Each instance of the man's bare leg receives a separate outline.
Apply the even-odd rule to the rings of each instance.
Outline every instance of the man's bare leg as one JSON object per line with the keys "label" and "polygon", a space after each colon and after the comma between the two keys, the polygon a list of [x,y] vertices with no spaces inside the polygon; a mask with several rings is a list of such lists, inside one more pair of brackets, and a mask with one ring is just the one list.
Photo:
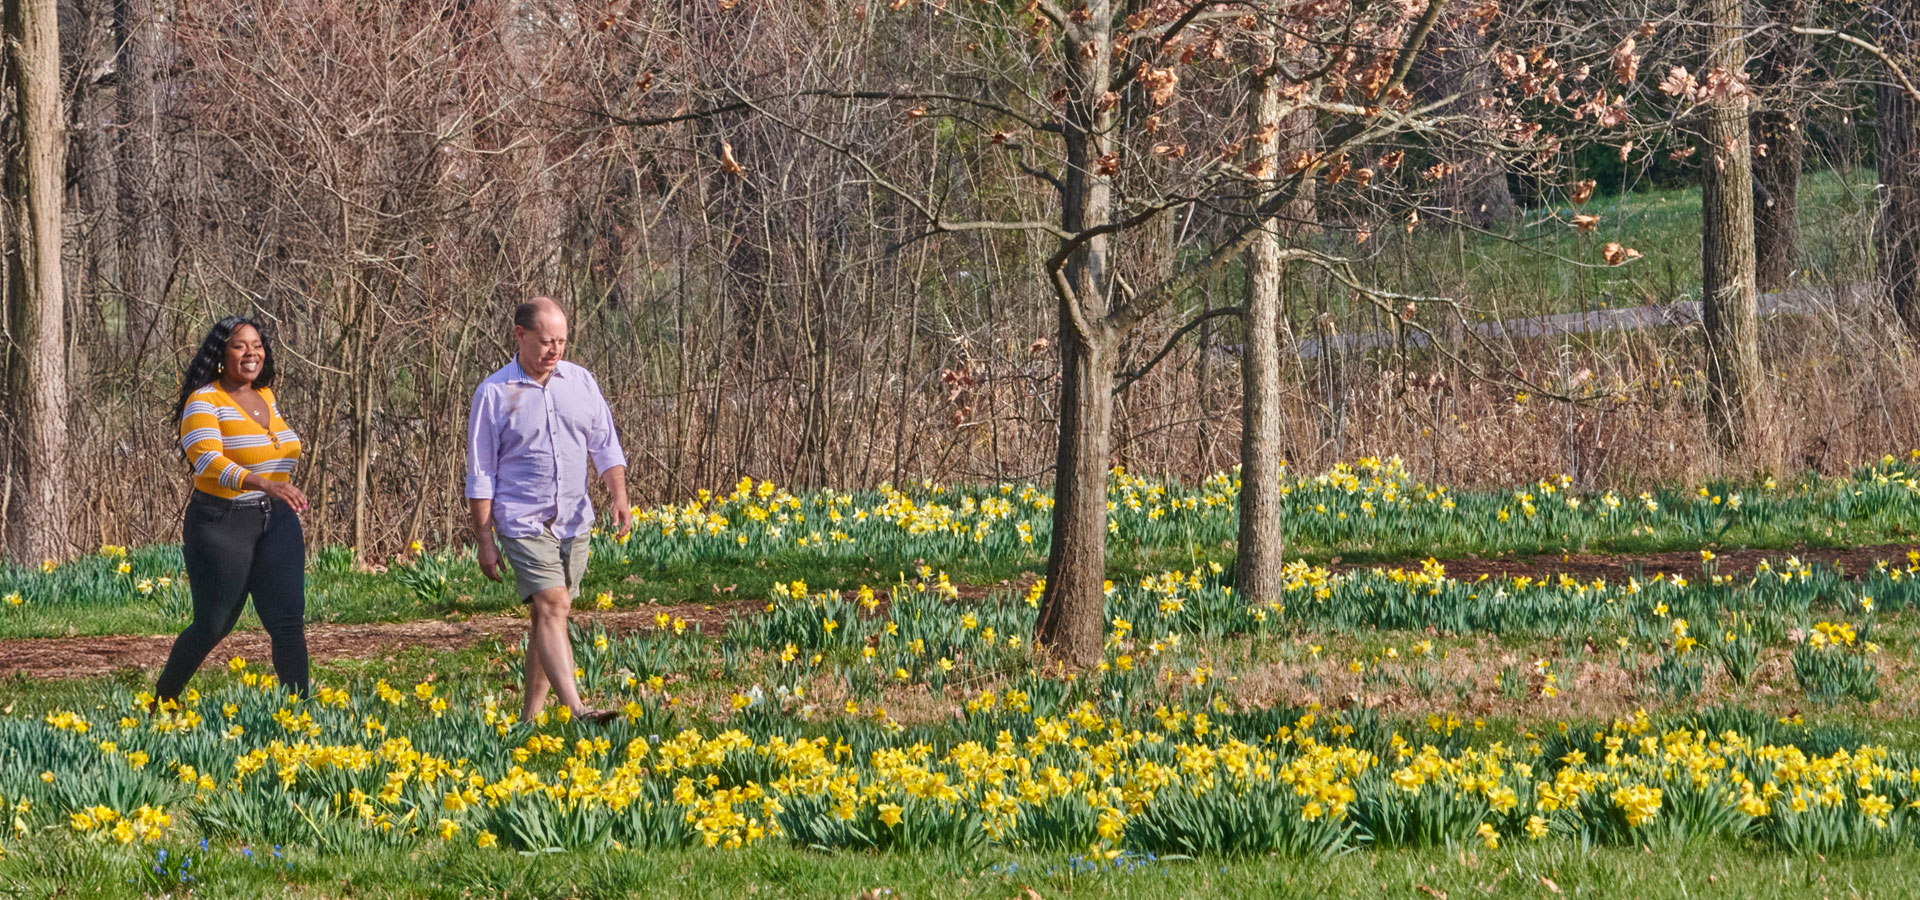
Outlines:
{"label": "man's bare leg", "polygon": [[574,677],[574,663],[567,626],[567,617],[571,607],[571,599],[568,589],[562,587],[546,589],[535,593],[531,599],[531,625],[529,639],[529,657],[537,657],[538,669],[529,665],[527,679],[529,720],[539,710],[534,704],[536,679],[535,671],[539,671],[545,684],[537,695],[543,705],[548,684],[559,700],[577,717],[589,712],[579,697]]}
{"label": "man's bare leg", "polygon": [[524,661],[523,710],[521,721],[531,723],[544,707],[550,690],[550,683],[542,661],[538,643],[534,640],[530,629]]}

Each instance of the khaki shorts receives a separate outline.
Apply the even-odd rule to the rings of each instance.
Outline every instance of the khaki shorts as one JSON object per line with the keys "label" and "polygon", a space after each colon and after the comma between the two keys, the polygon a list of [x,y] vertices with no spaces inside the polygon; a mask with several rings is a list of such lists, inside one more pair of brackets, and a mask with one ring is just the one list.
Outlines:
{"label": "khaki shorts", "polygon": [[584,534],[565,540],[558,539],[549,532],[523,538],[499,537],[503,554],[513,570],[519,595],[525,603],[536,593],[553,588],[566,588],[570,598],[578,598],[589,554],[590,537]]}

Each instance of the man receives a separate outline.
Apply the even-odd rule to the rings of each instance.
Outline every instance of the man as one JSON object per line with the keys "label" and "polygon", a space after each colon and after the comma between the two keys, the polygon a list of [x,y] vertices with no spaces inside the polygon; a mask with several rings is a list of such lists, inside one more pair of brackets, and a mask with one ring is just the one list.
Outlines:
{"label": "man", "polygon": [[515,358],[479,384],[471,406],[465,494],[469,502],[480,567],[488,578],[499,582],[502,551],[513,568],[519,594],[530,607],[531,626],[526,657],[523,721],[531,721],[542,711],[550,689],[576,718],[605,722],[613,714],[585,707],[576,688],[567,617],[586,568],[593,515],[588,493],[590,461],[608,489],[622,537],[632,528],[625,477],[626,462],[608,407],[595,380],[585,369],[563,360],[568,338],[568,321],[556,301],[541,296],[520,305],[513,311]]}

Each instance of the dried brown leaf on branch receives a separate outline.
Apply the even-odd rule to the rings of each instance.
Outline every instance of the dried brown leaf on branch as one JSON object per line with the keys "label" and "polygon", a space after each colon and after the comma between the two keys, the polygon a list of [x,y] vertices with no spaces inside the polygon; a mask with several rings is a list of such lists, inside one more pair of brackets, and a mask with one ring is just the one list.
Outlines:
{"label": "dried brown leaf on branch", "polygon": [[1569,195],[1570,202],[1576,205],[1583,205],[1591,198],[1597,185],[1595,179],[1587,179],[1576,182]]}
{"label": "dried brown leaf on branch", "polygon": [[1172,99],[1179,80],[1177,73],[1171,68],[1156,68],[1143,62],[1140,80],[1147,90],[1150,102],[1155,106],[1163,106]]}
{"label": "dried brown leaf on branch", "polygon": [[1603,249],[1603,258],[1608,265],[1613,266],[1620,265],[1629,260],[1640,258],[1642,254],[1635,249],[1626,247],[1617,242],[1609,242]]}
{"label": "dried brown leaf on branch", "polygon": [[721,148],[721,167],[725,173],[736,176],[744,176],[746,169],[735,157],[733,148],[730,142],[723,141]]}
{"label": "dried brown leaf on branch", "polygon": [[1599,220],[1599,216],[1590,214],[1576,214],[1571,219],[1571,225],[1578,230],[1584,232],[1591,232],[1596,230]]}
{"label": "dried brown leaf on branch", "polygon": [[1671,96],[1687,99],[1693,99],[1699,91],[1699,84],[1693,75],[1684,66],[1674,65],[1658,85],[1659,90]]}
{"label": "dried brown leaf on branch", "polygon": [[1637,42],[1635,38],[1629,37],[1616,47],[1612,54],[1612,69],[1618,80],[1624,83],[1630,83],[1636,79],[1641,56],[1637,52]]}
{"label": "dried brown leaf on branch", "polygon": [[1519,54],[1511,50],[1503,50],[1494,54],[1494,62],[1504,76],[1510,80],[1517,79],[1526,73],[1527,67],[1525,59]]}

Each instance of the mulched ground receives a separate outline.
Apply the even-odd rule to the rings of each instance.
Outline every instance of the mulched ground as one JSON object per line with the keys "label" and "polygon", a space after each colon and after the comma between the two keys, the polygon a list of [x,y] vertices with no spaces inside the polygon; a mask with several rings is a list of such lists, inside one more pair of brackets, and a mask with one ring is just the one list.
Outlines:
{"label": "mulched ground", "polygon": [[[363,624],[318,624],[307,628],[310,655],[316,660],[372,657],[407,648],[460,649],[496,639],[506,643],[518,642],[528,626],[524,618],[490,614],[463,619]],[[164,663],[175,636],[171,635],[16,639],[0,641],[0,677],[77,678],[108,674],[121,669],[155,670]],[[1577,554],[1520,558],[1458,558],[1444,561],[1447,575],[1460,579],[1522,575],[1540,577],[1565,573],[1583,579],[1624,580],[1635,568],[1648,575],[1663,572],[1691,575],[1701,569],[1697,550],[1639,555]],[[651,626],[660,612],[700,625],[707,634],[718,636],[731,615],[755,612],[766,601],[728,597],[713,604],[664,605],[617,611],[575,611],[575,621],[596,621],[621,632]],[[1855,574],[1867,572],[1877,560],[1903,561],[1920,543],[1831,549],[1807,549],[1792,552],[1805,562],[1817,562]],[[235,632],[215,651],[218,657],[240,656],[264,660],[270,649],[262,632]],[[1783,559],[1790,551],[1732,550],[1716,554],[1721,574],[1749,571],[1762,559]],[[1026,588],[1031,576],[997,585],[962,585],[962,596],[975,599],[994,590]],[[1335,570],[1384,567],[1390,564],[1334,565]],[[1397,565],[1418,567],[1415,559]]]}
{"label": "mulched ground", "polygon": [[[1458,558],[1442,561],[1448,576],[1466,581],[1484,574],[1494,577],[1521,575],[1540,577],[1563,573],[1585,580],[1604,578],[1610,581],[1624,580],[1635,568],[1649,576],[1659,573],[1679,574],[1691,577],[1702,571],[1699,551],[1678,551],[1652,554],[1618,555],[1588,553],[1526,557]],[[1715,551],[1715,562],[1721,575],[1749,572],[1762,560],[1780,561],[1791,555],[1807,563],[1817,562],[1855,576],[1868,572],[1877,561],[1905,564],[1907,552],[1920,549],[1920,543],[1838,548],[1813,548],[1797,550],[1737,550]],[[1418,568],[1418,560],[1390,564],[1334,565],[1335,570],[1405,567]]]}

